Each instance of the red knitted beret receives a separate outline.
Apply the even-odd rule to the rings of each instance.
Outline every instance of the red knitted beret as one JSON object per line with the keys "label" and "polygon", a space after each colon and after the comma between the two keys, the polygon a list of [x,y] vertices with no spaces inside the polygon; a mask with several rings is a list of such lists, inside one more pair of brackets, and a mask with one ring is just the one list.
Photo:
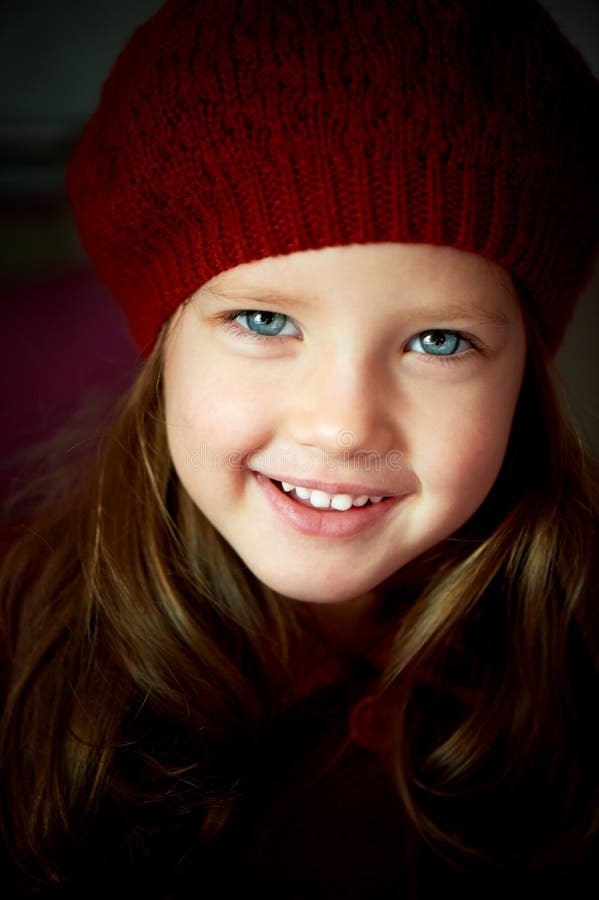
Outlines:
{"label": "red knitted beret", "polygon": [[524,287],[536,308],[541,331],[551,352],[558,348],[580,292],[590,277],[599,239],[599,84],[545,11],[531,0],[170,0],[146,23],[138,28],[117,60],[67,170],[67,187],[83,242],[101,278],[124,309],[141,352],[147,355],[162,325],[177,306],[216,273],[259,258],[326,246],[388,241],[442,244],[477,253],[504,266]]}

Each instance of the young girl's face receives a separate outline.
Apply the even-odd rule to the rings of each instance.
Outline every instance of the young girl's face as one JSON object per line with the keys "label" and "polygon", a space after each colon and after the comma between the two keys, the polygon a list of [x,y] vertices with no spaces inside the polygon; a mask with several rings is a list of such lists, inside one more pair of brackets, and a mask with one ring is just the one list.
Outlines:
{"label": "young girl's face", "polygon": [[[500,471],[523,375],[526,352],[524,325],[512,281],[502,269],[476,255],[444,247],[386,243],[329,248],[264,259],[225,271],[203,286],[173,317],[165,358],[165,397],[168,443],[176,471],[193,501],[261,581],[289,598],[332,604],[362,596],[404,565],[457,530],[483,502]],[[304,500],[289,485],[304,487]],[[334,495],[337,509],[323,508]],[[364,502],[364,496],[387,499]]]}

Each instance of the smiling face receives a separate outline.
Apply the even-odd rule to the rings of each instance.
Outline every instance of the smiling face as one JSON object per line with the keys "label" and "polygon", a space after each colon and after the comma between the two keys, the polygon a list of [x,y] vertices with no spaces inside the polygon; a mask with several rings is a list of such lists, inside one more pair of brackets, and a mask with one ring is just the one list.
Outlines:
{"label": "smiling face", "polygon": [[[479,508],[500,472],[524,370],[526,351],[524,324],[511,280],[502,269],[474,254],[428,245],[368,244],[301,252],[242,265],[217,275],[178,310],[171,322],[165,357],[164,384],[168,443],[176,472],[194,502],[259,580],[286,597],[333,605],[366,594],[401,567],[455,532]],[[304,487],[304,500],[292,486]]]}

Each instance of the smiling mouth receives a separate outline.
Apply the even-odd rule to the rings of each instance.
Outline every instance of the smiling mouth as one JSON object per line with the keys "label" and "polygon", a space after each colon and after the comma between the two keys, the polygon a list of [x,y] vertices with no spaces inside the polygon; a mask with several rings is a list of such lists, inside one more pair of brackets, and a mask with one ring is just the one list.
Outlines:
{"label": "smiling mouth", "polygon": [[388,498],[383,495],[376,496],[341,494],[332,494],[316,489],[311,489],[276,480],[270,479],[280,492],[285,494],[291,499],[305,506],[323,511],[346,511],[356,507],[375,505]]}

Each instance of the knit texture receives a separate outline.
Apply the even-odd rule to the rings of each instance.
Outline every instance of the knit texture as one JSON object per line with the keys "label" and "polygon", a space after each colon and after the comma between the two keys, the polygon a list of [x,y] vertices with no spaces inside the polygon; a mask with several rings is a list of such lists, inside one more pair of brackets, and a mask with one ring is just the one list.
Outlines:
{"label": "knit texture", "polygon": [[67,171],[67,187],[83,243],[100,276],[126,313],[134,339],[146,356],[162,325],[181,302],[217,273],[259,258],[330,246],[388,241],[439,244],[475,252],[501,265],[526,288],[550,353],[559,346],[579,295],[591,275],[599,239],[599,84],[545,11],[530,0],[204,0],[170,0],[148,22],[136,30],[104,85],[98,109],[86,126]]}

